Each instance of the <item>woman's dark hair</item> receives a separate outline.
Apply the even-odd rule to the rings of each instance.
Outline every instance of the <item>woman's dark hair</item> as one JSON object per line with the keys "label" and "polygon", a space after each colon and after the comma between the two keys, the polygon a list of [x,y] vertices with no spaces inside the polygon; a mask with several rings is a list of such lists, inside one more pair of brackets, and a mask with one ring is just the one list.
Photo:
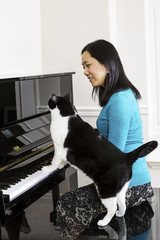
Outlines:
{"label": "woman's dark hair", "polygon": [[81,53],[82,54],[86,51],[88,51],[93,58],[94,58],[104,65],[105,65],[108,70],[104,84],[104,87],[94,87],[92,92],[92,96],[94,96],[94,92],[95,93],[99,95],[99,102],[101,106],[104,106],[108,101],[113,94],[119,91],[128,89],[130,88],[134,93],[137,99],[138,99],[142,98],[139,92],[129,80],[126,75],[123,68],[120,58],[117,51],[113,45],[109,42],[104,40],[97,40],[86,45],[83,49]]}

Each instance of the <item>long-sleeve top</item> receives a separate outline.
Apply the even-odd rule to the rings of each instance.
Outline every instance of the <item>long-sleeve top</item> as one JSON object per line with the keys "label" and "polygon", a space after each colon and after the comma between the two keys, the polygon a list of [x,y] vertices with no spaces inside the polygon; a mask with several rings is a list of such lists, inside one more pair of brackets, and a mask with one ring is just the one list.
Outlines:
{"label": "long-sleeve top", "polygon": [[[134,94],[131,89],[127,89],[113,94],[107,103],[102,109],[97,120],[97,128],[100,133],[113,144],[117,147],[122,151],[127,153],[135,149],[143,144],[143,131],[138,102]],[[149,170],[147,165],[145,157],[139,159],[133,164],[132,171],[132,177],[129,186],[137,186],[145,184],[151,181],[150,176]]]}

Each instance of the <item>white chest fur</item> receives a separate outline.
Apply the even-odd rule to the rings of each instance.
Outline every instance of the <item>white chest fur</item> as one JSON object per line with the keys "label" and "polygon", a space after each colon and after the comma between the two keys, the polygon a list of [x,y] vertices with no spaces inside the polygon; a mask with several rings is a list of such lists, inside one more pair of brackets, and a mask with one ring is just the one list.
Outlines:
{"label": "white chest fur", "polygon": [[64,160],[66,160],[67,149],[65,147],[64,149],[64,144],[66,137],[68,133],[68,125],[69,117],[64,117],[60,115],[59,109],[55,108],[57,109],[51,110],[51,119],[52,117],[50,129],[52,138],[55,146],[55,151],[59,156],[60,157]]}
{"label": "white chest fur", "polygon": [[57,109],[51,110],[51,123],[50,130],[53,141],[55,148],[54,154],[52,162],[50,166],[44,166],[42,170],[46,172],[52,172],[59,168],[63,168],[66,163],[66,158],[68,149],[66,148],[64,148],[64,144],[66,137],[68,133],[68,125],[69,117],[62,117],[60,114],[59,110],[56,108]]}

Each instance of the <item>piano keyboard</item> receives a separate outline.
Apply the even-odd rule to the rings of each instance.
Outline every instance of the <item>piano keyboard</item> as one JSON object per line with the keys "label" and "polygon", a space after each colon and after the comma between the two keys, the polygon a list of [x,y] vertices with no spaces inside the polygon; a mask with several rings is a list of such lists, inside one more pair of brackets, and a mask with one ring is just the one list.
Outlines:
{"label": "piano keyboard", "polygon": [[14,200],[16,198],[21,195],[25,192],[33,187],[37,184],[42,181],[50,175],[51,173],[44,172],[41,170],[43,166],[48,165],[50,165],[53,156],[53,152],[47,155],[47,156],[39,158],[39,159],[26,165],[26,166],[16,168],[6,171],[4,175],[0,177],[0,188],[2,191],[4,195],[8,195],[10,201]]}
{"label": "piano keyboard", "polygon": [[16,198],[21,195],[28,190],[33,187],[40,182],[49,176],[50,173],[46,173],[40,170],[30,175],[24,179],[23,179],[19,182],[14,185],[10,185],[12,186],[6,190],[2,190],[3,194],[5,195],[9,195],[9,200],[11,201],[15,199]]}

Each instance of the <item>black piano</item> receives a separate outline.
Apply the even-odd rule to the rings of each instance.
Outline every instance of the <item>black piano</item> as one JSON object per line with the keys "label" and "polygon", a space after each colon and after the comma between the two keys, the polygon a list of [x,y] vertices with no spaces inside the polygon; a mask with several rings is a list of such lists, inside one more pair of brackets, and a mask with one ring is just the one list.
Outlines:
{"label": "black piano", "polygon": [[[70,99],[73,103],[72,78],[72,73],[63,73],[61,74],[53,74],[34,76],[20,77],[0,79],[0,223],[2,227],[7,225],[26,208],[49,191],[52,191],[53,205],[53,211],[50,215],[50,219],[54,224],[54,218],[55,214],[54,209],[60,193],[59,184],[68,179],[68,185],[70,189],[65,190],[71,190],[77,188],[77,172],[67,164],[64,168],[51,173],[46,173],[41,170],[43,166],[48,165],[51,163],[54,153],[54,144],[52,141],[50,134],[50,112],[48,109],[47,104],[48,100],[52,93],[63,96],[70,95]],[[2,239],[1,233],[0,235],[0,239]]]}

